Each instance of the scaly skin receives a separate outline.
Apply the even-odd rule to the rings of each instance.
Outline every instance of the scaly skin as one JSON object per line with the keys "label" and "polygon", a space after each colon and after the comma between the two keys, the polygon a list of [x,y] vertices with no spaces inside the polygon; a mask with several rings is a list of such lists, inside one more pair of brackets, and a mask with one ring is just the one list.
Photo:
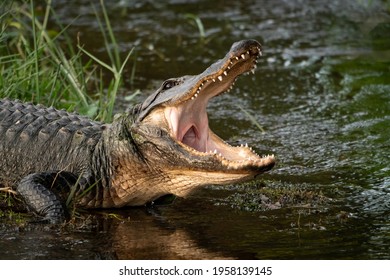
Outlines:
{"label": "scaly skin", "polygon": [[142,205],[166,194],[185,196],[190,192],[205,185],[234,183],[252,179],[273,167],[275,163],[274,156],[260,157],[248,147],[233,147],[227,144],[209,129],[206,109],[209,99],[229,90],[238,76],[246,72],[254,71],[257,58],[261,55],[260,44],[252,39],[235,43],[225,57],[213,64],[202,73],[196,76],[186,76],[165,81],[157,91],[143,102],[115,119],[110,125],[93,121],[79,115],[37,105],[4,99],[0,101],[0,186],[11,187],[19,193],[26,203],[27,207],[51,223],[60,223],[67,217],[64,202],[74,190],[73,201],[76,206],[86,208],[106,208]]}

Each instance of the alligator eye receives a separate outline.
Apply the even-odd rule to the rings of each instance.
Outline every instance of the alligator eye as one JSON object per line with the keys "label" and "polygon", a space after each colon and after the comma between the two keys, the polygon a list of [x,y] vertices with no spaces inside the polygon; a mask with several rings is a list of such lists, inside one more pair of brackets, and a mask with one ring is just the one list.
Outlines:
{"label": "alligator eye", "polygon": [[162,88],[162,90],[167,90],[177,85],[177,82],[172,80],[168,80],[164,82]]}

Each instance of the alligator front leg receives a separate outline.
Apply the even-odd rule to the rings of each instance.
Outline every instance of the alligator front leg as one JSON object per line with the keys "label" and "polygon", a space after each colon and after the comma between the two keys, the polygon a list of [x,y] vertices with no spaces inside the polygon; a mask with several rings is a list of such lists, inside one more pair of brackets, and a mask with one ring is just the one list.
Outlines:
{"label": "alligator front leg", "polygon": [[67,216],[67,212],[65,204],[66,197],[70,192],[71,187],[77,182],[77,178],[74,174],[67,172],[46,172],[42,173],[34,173],[27,176],[22,179],[16,189],[18,193],[22,196],[29,210],[33,211],[37,214],[42,217],[42,221],[56,224],[64,222]]}

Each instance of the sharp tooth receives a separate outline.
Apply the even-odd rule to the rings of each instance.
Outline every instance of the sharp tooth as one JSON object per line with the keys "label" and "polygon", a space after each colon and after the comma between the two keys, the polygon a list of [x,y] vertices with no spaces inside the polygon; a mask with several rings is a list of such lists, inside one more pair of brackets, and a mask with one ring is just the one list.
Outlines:
{"label": "sharp tooth", "polygon": [[229,71],[231,68],[230,66],[227,67]]}
{"label": "sharp tooth", "polygon": [[259,55],[262,56],[263,55],[261,50],[259,50]]}
{"label": "sharp tooth", "polygon": [[245,54],[241,54],[241,58],[244,59],[245,59]]}
{"label": "sharp tooth", "polygon": [[196,98],[198,96],[197,92],[194,96]]}
{"label": "sharp tooth", "polygon": [[217,154],[217,150],[215,149],[213,153],[216,154]]}
{"label": "sharp tooth", "polygon": [[200,87],[202,87],[204,84],[205,83],[201,83]]}
{"label": "sharp tooth", "polygon": [[248,144],[246,142],[245,147],[248,148]]}
{"label": "sharp tooth", "polygon": [[213,77],[212,81],[215,82],[216,81]]}
{"label": "sharp tooth", "polygon": [[235,59],[238,60],[240,59],[236,56]]}
{"label": "sharp tooth", "polygon": [[227,76],[227,72],[225,71],[222,73],[226,76]]}
{"label": "sharp tooth", "polygon": [[218,80],[221,81],[223,80],[222,76],[218,76]]}
{"label": "sharp tooth", "polygon": [[250,54],[249,49],[246,53],[249,55]]}
{"label": "sharp tooth", "polygon": [[194,100],[195,99],[193,95],[191,98],[191,100]]}
{"label": "sharp tooth", "polygon": [[252,69],[251,72],[253,74],[255,74],[255,69]]}
{"label": "sharp tooth", "polygon": [[196,92],[198,95],[200,92],[199,88]]}

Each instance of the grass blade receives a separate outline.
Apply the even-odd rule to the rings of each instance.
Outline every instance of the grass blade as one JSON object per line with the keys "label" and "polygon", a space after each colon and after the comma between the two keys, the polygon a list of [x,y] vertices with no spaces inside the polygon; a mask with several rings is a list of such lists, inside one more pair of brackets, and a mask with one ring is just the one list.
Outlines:
{"label": "grass blade", "polygon": [[236,105],[241,109],[239,110],[243,111],[250,121],[263,133],[265,133],[265,130],[264,129],[255,118],[254,116],[249,113],[249,112],[239,105]]}

